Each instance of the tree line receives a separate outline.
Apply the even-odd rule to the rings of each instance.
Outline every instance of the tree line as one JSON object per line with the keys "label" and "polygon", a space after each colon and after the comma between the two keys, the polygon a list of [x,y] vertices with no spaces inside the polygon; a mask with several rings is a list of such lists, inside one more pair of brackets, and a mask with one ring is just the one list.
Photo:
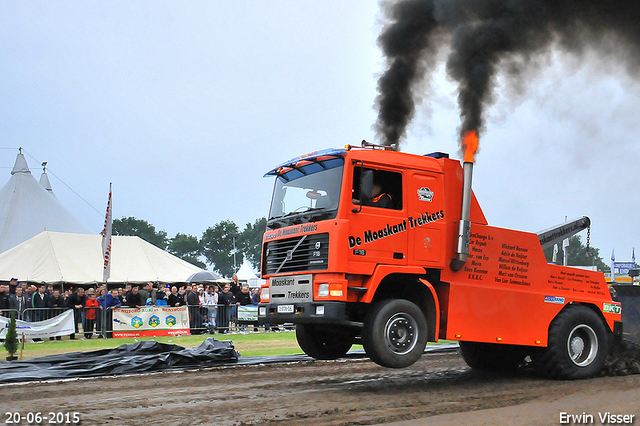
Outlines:
{"label": "tree line", "polygon": [[[596,266],[598,271],[606,272],[610,272],[610,266],[605,263],[600,255],[600,249],[591,246],[587,247],[582,241],[581,237],[578,234],[569,238],[569,244],[566,249],[567,253],[567,265],[572,266]],[[558,250],[555,263],[559,264],[563,264],[564,254],[562,243],[558,243]],[[552,263],[554,247],[549,247],[543,251],[547,261]]]}
{"label": "tree line", "polygon": [[243,262],[245,256],[254,269],[259,270],[263,235],[266,229],[266,217],[256,219],[254,223],[247,223],[241,232],[237,224],[230,220],[224,220],[206,229],[200,238],[189,234],[178,233],[173,237],[169,239],[167,232],[162,230],[156,230],[155,226],[144,220],[133,217],[125,217],[113,220],[112,231],[113,235],[132,236],[137,236],[158,247],[194,265],[204,269],[209,265],[223,276],[230,277]]}

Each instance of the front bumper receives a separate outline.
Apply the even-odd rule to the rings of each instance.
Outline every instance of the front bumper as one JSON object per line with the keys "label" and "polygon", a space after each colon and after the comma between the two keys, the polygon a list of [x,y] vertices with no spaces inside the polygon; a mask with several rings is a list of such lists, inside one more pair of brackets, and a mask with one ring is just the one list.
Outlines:
{"label": "front bumper", "polygon": [[278,306],[284,304],[266,303],[259,304],[258,313],[258,320],[260,324],[306,323],[331,324],[342,325],[352,327],[362,327],[362,323],[350,321],[347,316],[347,304],[344,302],[328,301],[316,301],[312,302],[291,303],[287,305],[293,305],[293,313],[278,313]]}

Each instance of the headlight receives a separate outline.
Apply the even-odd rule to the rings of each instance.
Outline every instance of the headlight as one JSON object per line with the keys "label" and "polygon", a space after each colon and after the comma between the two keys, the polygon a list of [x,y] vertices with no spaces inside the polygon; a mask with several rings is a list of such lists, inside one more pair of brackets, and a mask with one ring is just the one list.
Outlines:
{"label": "headlight", "polygon": [[270,298],[270,288],[268,287],[263,287],[261,290],[261,292],[260,297],[261,301],[268,301]]}
{"label": "headlight", "polygon": [[327,283],[322,283],[324,284],[319,284],[318,289],[318,297],[328,297],[329,295],[329,284]]}

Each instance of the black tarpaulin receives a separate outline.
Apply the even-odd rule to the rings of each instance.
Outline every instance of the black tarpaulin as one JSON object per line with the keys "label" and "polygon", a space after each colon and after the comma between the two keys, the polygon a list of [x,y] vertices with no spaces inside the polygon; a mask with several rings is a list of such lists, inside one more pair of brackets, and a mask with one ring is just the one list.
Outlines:
{"label": "black tarpaulin", "polygon": [[106,349],[87,352],[78,352],[32,358],[21,361],[0,362],[0,383],[9,383],[71,378],[131,374],[194,368],[203,368],[237,363],[240,354],[235,350],[232,341],[219,341],[209,337],[199,347],[187,348],[172,344],[165,344],[154,341],[144,341],[133,344],[124,344],[112,349]]}

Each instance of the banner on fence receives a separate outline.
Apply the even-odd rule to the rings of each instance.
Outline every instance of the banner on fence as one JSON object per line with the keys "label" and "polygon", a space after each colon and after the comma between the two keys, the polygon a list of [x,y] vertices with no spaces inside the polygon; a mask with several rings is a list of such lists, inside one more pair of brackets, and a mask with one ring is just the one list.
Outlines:
{"label": "banner on fence", "polygon": [[132,308],[122,308],[114,309],[113,314],[113,338],[128,337],[155,336],[180,335],[189,335],[189,314],[187,306],[180,307],[154,307]]}
{"label": "banner on fence", "polygon": [[[24,332],[25,339],[31,339],[52,337],[69,335],[74,333],[74,321],[73,310],[67,310],[62,313],[52,318],[46,320],[35,322],[29,322],[20,320],[16,320],[16,329],[19,340]],[[0,339],[4,339],[8,330],[10,318],[0,317]]]}
{"label": "banner on fence", "polygon": [[239,322],[258,322],[258,306],[250,305],[244,306],[238,306],[237,317]]}

